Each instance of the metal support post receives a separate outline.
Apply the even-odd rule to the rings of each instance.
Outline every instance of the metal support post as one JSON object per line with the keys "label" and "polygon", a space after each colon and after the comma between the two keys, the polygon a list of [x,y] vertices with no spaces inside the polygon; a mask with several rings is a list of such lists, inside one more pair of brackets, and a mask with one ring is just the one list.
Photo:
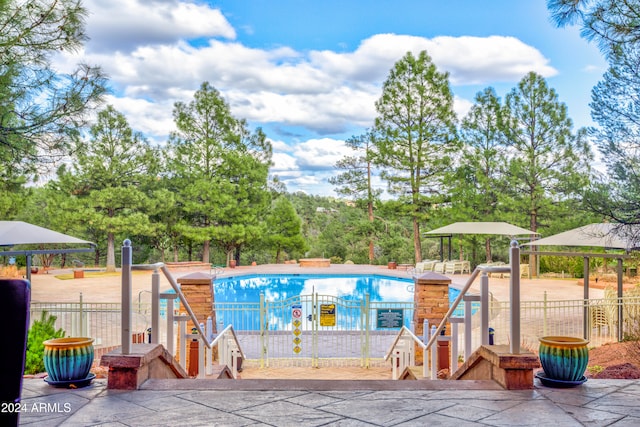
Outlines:
{"label": "metal support post", "polygon": [[122,269],[121,306],[121,324],[122,322],[121,331],[122,334],[121,339],[122,354],[125,355],[131,354],[132,327],[131,322],[132,276],[131,270],[132,260],[132,248],[130,239],[126,239],[123,243],[121,260],[122,264]]}
{"label": "metal support post", "polygon": [[520,310],[520,251],[518,243],[515,239],[511,241],[510,254],[510,265],[511,269],[510,280],[510,305],[511,329],[510,352],[513,354],[520,354],[521,339]]}
{"label": "metal support post", "polygon": [[[160,277],[158,268],[153,270],[152,277],[152,304],[151,308],[152,314],[151,337],[151,343],[155,344],[159,343],[160,328],[159,324],[160,320],[160,300],[159,296],[160,292]],[[170,305],[167,302],[167,311]]]}
{"label": "metal support post", "polygon": [[589,283],[590,279],[589,274],[589,257],[584,257],[583,260],[584,287],[583,294],[584,303],[583,310],[583,339],[590,339],[589,318]]}
{"label": "metal support post", "polygon": [[481,276],[481,281],[480,285],[481,289],[480,295],[481,299],[480,307],[481,321],[481,345],[489,345],[489,281],[487,273],[483,272]]}
{"label": "metal support post", "polygon": [[618,341],[622,342],[624,337],[623,335],[624,315],[624,311],[622,302],[623,292],[623,262],[622,258],[617,258],[617,280],[618,302]]}

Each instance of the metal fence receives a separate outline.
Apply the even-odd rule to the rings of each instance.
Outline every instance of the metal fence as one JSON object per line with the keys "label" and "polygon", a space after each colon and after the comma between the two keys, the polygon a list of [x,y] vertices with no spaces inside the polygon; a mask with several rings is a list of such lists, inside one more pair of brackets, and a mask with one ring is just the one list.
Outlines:
{"label": "metal fence", "polygon": [[[41,320],[43,311],[55,317],[54,328],[63,330],[66,336],[84,336],[94,338],[94,346],[96,350],[103,349],[109,349],[119,346],[121,342],[121,303],[97,303],[83,302],[81,297],[78,302],[31,302],[30,307],[30,327],[36,321]],[[136,341],[141,343],[146,337],[147,331],[151,324],[150,303],[140,303],[132,313],[132,323]]]}
{"label": "metal fence", "polygon": [[[333,366],[358,365],[379,366],[383,364],[383,358],[401,326],[411,327],[414,306],[412,302],[340,301],[334,297],[317,296],[312,300],[310,296],[281,301],[264,301],[260,303],[215,303],[216,320],[219,331],[232,324],[247,357],[246,364],[257,366]],[[551,335],[564,335],[588,338],[592,348],[618,340],[618,319],[622,318],[623,337],[640,337],[640,297],[625,297],[612,299],[521,301],[521,337],[523,347],[536,351],[539,337]],[[40,319],[42,311],[56,317],[55,326],[64,330],[67,336],[88,336],[94,338],[97,352],[121,346],[121,303],[86,303],[80,298],[78,302],[31,302],[30,323]],[[510,302],[491,301],[490,327],[494,329],[494,344],[509,344]],[[151,324],[151,309],[149,301],[139,301],[132,307],[132,330],[139,340],[146,340],[146,333]],[[336,326],[321,326],[322,308],[333,304],[344,314],[336,319]],[[299,304],[302,310],[299,327],[300,335],[295,334],[296,325],[292,309]],[[395,316],[395,324],[385,325],[379,323],[387,312]],[[166,341],[166,330],[161,330],[160,341]],[[479,328],[478,322],[473,322],[473,329]],[[473,348],[477,348],[480,342],[473,342]],[[267,325],[261,331],[260,325]]]}

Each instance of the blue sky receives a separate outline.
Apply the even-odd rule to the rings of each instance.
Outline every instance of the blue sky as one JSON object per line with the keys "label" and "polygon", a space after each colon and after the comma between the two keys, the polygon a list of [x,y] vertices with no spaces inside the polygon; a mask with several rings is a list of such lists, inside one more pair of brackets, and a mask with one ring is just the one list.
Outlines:
{"label": "blue sky", "polygon": [[589,114],[590,90],[607,68],[596,46],[580,38],[578,28],[556,29],[542,0],[429,0],[359,1],[229,0],[202,2],[171,0],[84,0],[90,14],[86,24],[90,40],[79,53],[58,58],[61,70],[79,61],[101,65],[110,77],[112,92],[107,101],[126,115],[132,128],[143,132],[153,143],[163,144],[173,127],[171,112],[175,101],[189,101],[202,82],[207,80],[225,96],[235,117],[247,119],[252,127],[261,126],[275,147],[272,173],[278,175],[290,191],[304,191],[312,194],[335,195],[326,179],[336,173],[332,165],[351,150],[344,146],[344,139],[362,133],[375,119],[374,104],[381,92],[381,86],[393,64],[409,50],[416,52],[426,49],[439,69],[449,72],[458,117],[464,116],[476,93],[491,85],[503,97],[530,70],[543,75],[566,104],[576,127],[592,125]]}

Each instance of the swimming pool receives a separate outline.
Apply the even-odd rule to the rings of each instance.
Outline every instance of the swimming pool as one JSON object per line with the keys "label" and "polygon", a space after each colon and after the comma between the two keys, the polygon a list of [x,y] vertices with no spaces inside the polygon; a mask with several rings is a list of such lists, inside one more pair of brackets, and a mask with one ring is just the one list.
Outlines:
{"label": "swimming pool", "polygon": [[[289,328],[291,310],[293,305],[301,305],[305,318],[323,303],[328,304],[335,302],[340,306],[340,315],[348,313],[348,320],[337,323],[357,323],[368,295],[370,315],[374,324],[377,310],[393,310],[402,312],[402,325],[409,327],[413,317],[414,289],[414,279],[377,275],[373,275],[277,274],[254,275],[256,274],[217,278],[214,282],[216,320],[220,324],[233,324],[235,329],[246,330],[260,330],[259,321],[261,294],[271,310],[266,314],[269,327],[275,330]],[[458,289],[449,287],[450,304],[460,294]],[[311,295],[319,295],[316,299],[313,303]]]}
{"label": "swimming pool", "polygon": [[283,300],[301,295],[310,295],[314,293],[333,296],[348,300],[363,300],[367,293],[371,301],[413,301],[413,280],[408,278],[400,278],[378,275],[315,275],[311,274],[297,275],[286,275],[268,274],[264,275],[249,275],[219,278],[214,281],[215,301],[222,303],[259,302],[261,292],[267,301]]}

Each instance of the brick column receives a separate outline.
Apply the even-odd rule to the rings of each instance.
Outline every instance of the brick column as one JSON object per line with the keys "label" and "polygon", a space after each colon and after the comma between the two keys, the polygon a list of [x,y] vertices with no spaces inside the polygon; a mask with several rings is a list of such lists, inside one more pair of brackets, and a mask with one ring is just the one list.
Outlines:
{"label": "brick column", "polygon": [[[452,280],[443,275],[432,272],[428,272],[415,279],[414,296],[415,309],[414,314],[415,334],[419,337],[423,337],[423,321],[426,319],[429,323],[429,329],[433,325],[439,325],[449,309],[449,286]],[[423,361],[423,350],[416,345],[416,363],[419,364]],[[447,324],[446,333],[449,336],[450,330]]]}
{"label": "brick column", "polygon": [[[196,272],[181,277],[176,280],[180,284],[180,288],[197,319],[198,323],[202,323],[206,325],[207,318],[211,316],[213,323],[213,332],[217,332],[215,313],[213,310],[213,304],[215,300],[213,281],[213,276],[202,272]],[[190,319],[187,323],[187,333],[190,333],[191,328],[195,326]],[[179,345],[176,345],[176,358],[180,359],[179,350]],[[181,305],[180,315],[187,315],[186,311]],[[187,358],[187,365],[190,359]]]}

